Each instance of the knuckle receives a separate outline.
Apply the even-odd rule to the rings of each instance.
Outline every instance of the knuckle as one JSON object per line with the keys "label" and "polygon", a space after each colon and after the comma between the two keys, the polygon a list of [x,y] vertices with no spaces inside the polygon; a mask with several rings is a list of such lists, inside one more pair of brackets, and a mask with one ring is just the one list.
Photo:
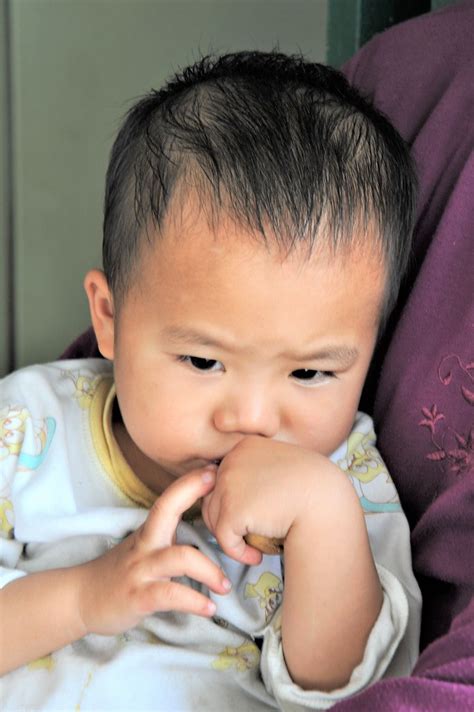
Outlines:
{"label": "knuckle", "polygon": [[145,567],[142,559],[138,559],[129,565],[124,576],[124,584],[127,588],[130,595],[135,595],[140,588],[140,586],[145,577]]}
{"label": "knuckle", "polygon": [[154,590],[150,587],[143,588],[139,587],[135,587],[132,591],[133,595],[131,599],[133,607],[139,616],[144,616],[152,613],[158,609],[157,598]]}
{"label": "knuckle", "polygon": [[193,554],[194,550],[188,546],[178,546],[180,545],[172,547],[172,551],[173,555],[177,561],[178,565],[183,571],[187,570],[191,563],[193,558]]}
{"label": "knuckle", "polygon": [[161,496],[157,498],[150,509],[148,516],[147,521],[158,519],[160,519],[164,516],[165,512],[166,504],[166,500],[162,494]]}
{"label": "knuckle", "polygon": [[164,604],[167,609],[174,609],[179,602],[180,596],[179,589],[176,585],[172,580],[168,580],[161,583],[160,588],[160,594]]}

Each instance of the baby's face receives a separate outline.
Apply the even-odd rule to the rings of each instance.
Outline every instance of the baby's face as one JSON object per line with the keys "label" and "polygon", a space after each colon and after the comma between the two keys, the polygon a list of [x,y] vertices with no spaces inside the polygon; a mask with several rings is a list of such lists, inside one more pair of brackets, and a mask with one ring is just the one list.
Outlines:
{"label": "baby's face", "polygon": [[224,220],[213,233],[203,215],[167,224],[166,232],[145,249],[138,269],[139,279],[128,293],[115,323],[113,357],[118,398],[125,426],[119,441],[127,456],[129,436],[146,461],[158,465],[152,476],[141,476],[156,492],[187,471],[224,457],[243,437],[252,434],[299,445],[329,456],[349,434],[376,339],[378,317],[383,291],[383,272],[375,259],[312,256],[309,260],[297,251],[286,259],[252,240],[236,225]]}

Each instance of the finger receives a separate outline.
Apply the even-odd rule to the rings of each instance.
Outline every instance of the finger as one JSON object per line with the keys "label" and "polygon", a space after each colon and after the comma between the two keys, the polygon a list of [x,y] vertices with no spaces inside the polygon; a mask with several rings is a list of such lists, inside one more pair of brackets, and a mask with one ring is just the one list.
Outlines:
{"label": "finger", "polygon": [[240,562],[247,565],[253,565],[258,564],[262,561],[261,551],[247,543],[242,535],[233,532],[222,524],[219,524],[220,504],[220,498],[217,490],[213,490],[204,498],[202,506],[202,515],[205,523],[208,528],[215,536],[220,546],[226,554]]}
{"label": "finger", "polygon": [[[202,501],[201,508],[201,514],[204,522],[209,531],[214,534],[214,523],[213,519],[217,519],[217,515],[219,510],[218,502],[216,505],[218,499],[215,487],[211,492],[204,497]],[[214,518],[211,516],[214,514]]]}
{"label": "finger", "polygon": [[196,470],[180,477],[174,482],[156,499],[140,532],[142,538],[149,546],[160,548],[171,544],[175,531],[184,512],[195,504],[198,500],[206,495],[214,487],[216,474],[216,466],[209,466]]}
{"label": "finger", "polygon": [[224,595],[230,591],[231,585],[223,570],[203,553],[191,546],[175,545],[154,553],[145,560],[144,565],[148,565],[147,576],[156,580],[161,577],[172,578],[186,576],[201,583],[220,595]]}
{"label": "finger", "polygon": [[196,614],[205,617],[210,617],[214,615],[216,611],[216,604],[204,595],[183,584],[172,581],[152,582],[141,590],[139,608],[141,614],[144,615],[154,612],[173,611]]}
{"label": "finger", "polygon": [[215,533],[216,538],[223,551],[230,557],[246,565],[255,565],[260,563],[262,559],[262,553],[253,547],[248,545],[245,541],[242,535],[218,524]]}

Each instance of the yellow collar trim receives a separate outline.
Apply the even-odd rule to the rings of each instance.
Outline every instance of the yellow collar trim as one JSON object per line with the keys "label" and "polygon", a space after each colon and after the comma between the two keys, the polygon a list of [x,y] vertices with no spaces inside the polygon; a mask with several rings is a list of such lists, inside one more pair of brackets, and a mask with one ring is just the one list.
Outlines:
{"label": "yellow collar trim", "polygon": [[111,378],[105,378],[98,384],[93,397],[90,409],[90,426],[95,449],[101,463],[109,477],[123,495],[136,504],[143,507],[150,508],[156,499],[156,494],[149,489],[135,474],[126,460],[113,434],[112,421],[112,411],[116,393],[115,384]]}

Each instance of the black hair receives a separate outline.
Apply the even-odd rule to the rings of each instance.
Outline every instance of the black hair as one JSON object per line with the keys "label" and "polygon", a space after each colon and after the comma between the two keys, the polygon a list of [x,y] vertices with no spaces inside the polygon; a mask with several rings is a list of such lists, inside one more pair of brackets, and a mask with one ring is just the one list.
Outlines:
{"label": "black hair", "polygon": [[210,197],[216,211],[224,209],[236,220],[267,241],[269,233],[287,250],[304,241],[310,250],[321,242],[335,251],[366,239],[371,250],[379,250],[388,279],[381,317],[383,321],[394,304],[409,257],[415,209],[416,176],[406,144],[386,118],[350,86],[342,74],[333,68],[281,53],[251,51],[204,58],[173,77],[162,90],[152,90],[129,109],[113,146],[106,178],[103,251],[104,271],[118,306],[129,288],[133,269],[137,265],[141,241],[160,230],[171,199],[185,180],[202,196]]}

